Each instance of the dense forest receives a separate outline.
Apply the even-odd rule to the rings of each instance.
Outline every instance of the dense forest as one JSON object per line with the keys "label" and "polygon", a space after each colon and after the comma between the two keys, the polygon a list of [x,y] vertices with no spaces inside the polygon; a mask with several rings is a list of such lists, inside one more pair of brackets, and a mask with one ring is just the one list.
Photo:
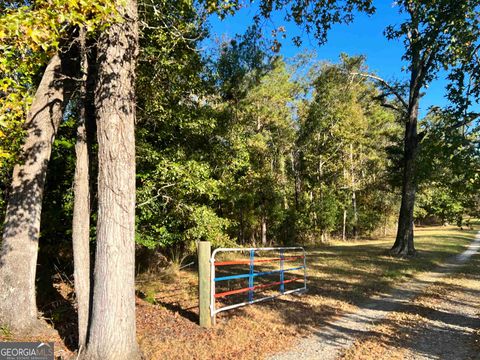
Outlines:
{"label": "dense forest", "polygon": [[[216,39],[209,26],[210,16],[227,17],[243,5],[235,2],[146,1],[103,2],[57,1],[0,1],[0,210],[3,226],[0,284],[23,288],[26,294],[15,297],[28,308],[22,321],[4,315],[12,310],[9,292],[1,293],[0,316],[6,323],[23,321],[31,327],[35,312],[35,273],[38,243],[39,272],[57,264],[75,274],[75,285],[81,287],[78,299],[86,304],[80,322],[80,345],[86,346],[88,358],[114,358],[104,353],[108,339],[102,328],[117,326],[101,313],[102,302],[125,298],[119,309],[131,309],[130,286],[121,281],[145,270],[159,270],[170,264],[180,265],[196,251],[197,241],[210,241],[213,246],[318,245],[336,237],[348,241],[399,231],[391,254],[414,255],[413,225],[452,223],[467,227],[469,218],[480,216],[480,170],[478,112],[479,79],[478,52],[478,2],[468,0],[456,7],[449,1],[398,1],[398,5],[407,17],[404,24],[386,27],[386,37],[403,41],[409,81],[386,81],[368,69],[368,58],[341,53],[334,64],[306,51],[290,59],[280,56],[284,27],[265,37],[260,21],[279,9],[287,10],[287,19],[310,31],[320,43],[325,43],[330,24],[351,22],[356,12],[375,14],[371,1],[319,1],[311,8],[308,1],[261,1],[257,16],[246,32],[231,38]],[[448,85],[445,91],[449,106],[432,106],[424,116],[419,116],[418,102],[441,70],[447,72]],[[132,353],[124,359],[136,359],[135,338],[118,336],[113,340],[126,343]],[[113,289],[102,288],[102,281],[116,271],[121,272]],[[106,249],[117,248],[112,264]],[[215,43],[215,48],[205,51],[205,42]],[[88,305],[91,290],[95,295],[92,304]]]}
{"label": "dense forest", "polygon": [[[315,60],[310,53],[284,60],[253,25],[246,34],[219,43],[216,52],[205,54],[198,49],[209,34],[207,25],[192,8],[165,4],[181,34],[167,34],[161,24],[165,19],[148,16],[148,4],[144,4],[145,29],[142,33],[136,88],[138,113],[136,138],[137,168],[136,242],[140,246],[160,252],[170,259],[177,259],[194,251],[196,241],[209,240],[216,246],[228,245],[314,243],[324,241],[333,236],[347,239],[392,230],[396,224],[401,192],[401,157],[403,129],[401,114],[381,102],[382,86],[371,79],[356,74],[368,73],[367,59],[340,54],[338,63],[332,64]],[[465,127],[445,132],[451,114],[433,107],[419,125],[432,133],[422,142],[423,158],[419,172],[419,197],[415,210],[415,220],[420,224],[425,221],[462,223],[462,217],[476,215],[476,169],[478,158],[475,129]],[[53,149],[47,177],[42,219],[42,238],[48,243],[70,245],[73,213],[73,182],[75,170],[75,148],[79,99],[74,98],[61,124]],[[4,135],[12,129],[4,129],[1,202],[3,214],[10,183],[15,149],[22,140]],[[171,11],[189,13],[182,17]]]}

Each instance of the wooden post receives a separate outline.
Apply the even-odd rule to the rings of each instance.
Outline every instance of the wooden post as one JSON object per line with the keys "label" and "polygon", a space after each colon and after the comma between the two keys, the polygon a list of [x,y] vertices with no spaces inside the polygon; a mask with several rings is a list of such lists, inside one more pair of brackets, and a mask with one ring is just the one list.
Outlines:
{"label": "wooden post", "polygon": [[210,257],[211,255],[211,244],[207,241],[200,241],[198,244],[198,262],[199,296],[199,322],[200,326],[208,328],[214,325],[210,312],[211,283]]}

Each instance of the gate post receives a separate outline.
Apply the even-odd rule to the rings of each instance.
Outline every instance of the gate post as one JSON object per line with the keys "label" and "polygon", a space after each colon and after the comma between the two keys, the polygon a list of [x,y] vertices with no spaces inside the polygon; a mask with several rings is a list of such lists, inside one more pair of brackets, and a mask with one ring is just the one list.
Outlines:
{"label": "gate post", "polygon": [[212,323],[210,311],[211,283],[210,258],[211,254],[211,244],[207,241],[198,241],[198,272],[199,294],[199,322],[200,326],[208,328],[212,326]]}

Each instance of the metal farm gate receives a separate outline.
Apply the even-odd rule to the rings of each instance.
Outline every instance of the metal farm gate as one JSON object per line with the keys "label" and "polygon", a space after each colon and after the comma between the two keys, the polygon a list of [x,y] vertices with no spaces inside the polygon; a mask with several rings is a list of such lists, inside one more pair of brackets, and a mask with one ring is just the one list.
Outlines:
{"label": "metal farm gate", "polygon": [[[307,291],[306,255],[303,247],[271,247],[269,248],[221,248],[214,250],[210,257],[210,304],[209,309],[211,320],[211,324],[215,324],[215,317],[218,313],[243,306],[275,298],[282,295]],[[217,284],[227,281],[237,279],[248,279],[248,287],[239,288],[227,291],[217,292]],[[216,299],[225,298],[229,296],[243,293],[247,294],[247,300],[216,308]],[[229,266],[239,266],[244,265],[248,266],[243,273],[222,276],[216,277],[217,269],[228,269]],[[218,261],[215,257],[220,253],[244,253],[249,257],[242,259],[236,259],[232,260]],[[255,298],[255,290],[278,287],[278,293],[271,295]],[[278,269],[266,271],[256,271],[256,265],[265,264],[278,263]],[[278,281],[254,284],[257,278],[278,274]],[[273,252],[275,257],[265,258],[256,255],[260,252]],[[285,290],[285,284],[298,284],[299,286],[289,290]],[[293,260],[302,263],[291,267],[287,267]],[[301,255],[291,255],[287,253],[301,253]],[[290,274],[293,272],[298,272],[295,274]]]}

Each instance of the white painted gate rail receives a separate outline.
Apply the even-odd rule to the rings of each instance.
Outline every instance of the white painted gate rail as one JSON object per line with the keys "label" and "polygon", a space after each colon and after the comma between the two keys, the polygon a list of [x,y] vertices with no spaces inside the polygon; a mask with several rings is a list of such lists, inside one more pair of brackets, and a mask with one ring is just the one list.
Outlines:
{"label": "white painted gate rail", "polygon": [[[210,313],[212,324],[215,324],[215,317],[218,313],[243,306],[275,298],[279,296],[299,292],[305,292],[307,289],[306,254],[303,247],[270,247],[268,248],[219,248],[214,250],[210,258]],[[235,279],[248,279],[248,287],[227,291],[226,292],[216,293],[216,283]],[[216,268],[220,266],[227,266],[229,265],[249,265],[249,272],[240,274],[216,277]],[[216,299],[239,293],[248,293],[248,300],[230,305],[216,308]],[[241,252],[249,254],[249,259],[240,260],[220,261],[216,261],[216,255],[220,253],[226,253],[228,252]],[[274,295],[254,299],[254,294],[256,289],[261,289],[274,286],[279,286],[279,293]],[[279,281],[267,284],[254,285],[255,278],[272,274],[278,274],[280,277]],[[268,271],[255,272],[255,264],[279,262],[280,269]],[[255,253],[260,252],[277,252],[280,256],[273,258],[255,258]],[[303,270],[303,276],[291,279],[285,279],[286,272]],[[302,265],[289,268],[285,268],[285,262],[302,259]],[[285,291],[285,284],[290,283],[297,283],[302,280],[301,286],[287,291]],[[285,256],[285,252],[301,252],[303,255]]]}

